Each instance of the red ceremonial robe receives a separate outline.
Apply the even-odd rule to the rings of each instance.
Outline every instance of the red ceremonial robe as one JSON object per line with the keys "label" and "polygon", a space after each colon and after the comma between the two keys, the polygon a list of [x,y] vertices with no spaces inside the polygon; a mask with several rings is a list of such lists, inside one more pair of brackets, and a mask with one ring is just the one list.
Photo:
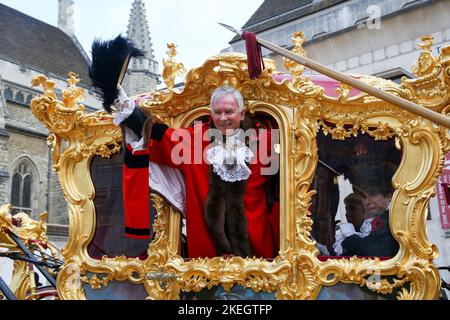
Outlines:
{"label": "red ceremonial robe", "polygon": [[[210,126],[201,124],[185,129],[173,129],[161,124],[154,124],[149,145],[146,151],[132,153],[128,147],[125,161],[123,181],[127,236],[137,238],[148,237],[149,216],[148,203],[149,182],[148,177],[148,165],[145,161],[145,154],[148,154],[152,162],[167,165],[180,170],[183,174],[185,180],[186,194],[186,218],[188,258],[209,258],[217,256],[215,249],[204,219],[204,205],[208,194],[209,182],[209,166],[204,160],[203,154],[206,148],[211,142],[198,139],[194,142],[194,130],[196,137],[201,137]],[[248,180],[243,201],[248,222],[248,234],[254,257],[272,258],[274,254],[274,233],[270,224],[270,212],[266,200],[265,186],[266,176],[261,175],[261,170],[263,166],[258,159],[255,164],[248,165],[252,172]],[[190,151],[190,155],[183,154],[182,149]],[[180,161],[183,156],[185,161]],[[147,164],[147,172],[144,171]]]}

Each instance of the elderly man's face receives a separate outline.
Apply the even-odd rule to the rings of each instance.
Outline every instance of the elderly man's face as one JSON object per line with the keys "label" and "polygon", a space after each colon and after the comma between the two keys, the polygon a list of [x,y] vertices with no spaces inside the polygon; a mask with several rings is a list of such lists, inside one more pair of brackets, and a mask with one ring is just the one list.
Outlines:
{"label": "elderly man's face", "polygon": [[214,105],[211,111],[212,119],[216,128],[224,135],[228,135],[233,134],[235,130],[239,128],[241,123],[245,116],[245,111],[239,111],[239,107],[237,103],[232,95],[226,95],[216,100]]}

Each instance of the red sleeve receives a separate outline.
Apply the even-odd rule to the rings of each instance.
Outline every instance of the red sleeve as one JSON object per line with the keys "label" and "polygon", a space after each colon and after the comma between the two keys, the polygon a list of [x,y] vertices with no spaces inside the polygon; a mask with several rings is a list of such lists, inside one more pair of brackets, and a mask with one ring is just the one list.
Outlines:
{"label": "red sleeve", "polygon": [[[193,150],[191,146],[193,145],[192,136],[192,128],[186,129],[161,128],[157,127],[152,130],[163,130],[163,133],[152,133],[152,137],[149,144],[149,148],[150,160],[153,162],[166,165],[182,170],[184,164],[190,164],[193,159]],[[198,152],[202,153],[201,147]]]}
{"label": "red sleeve", "polygon": [[149,160],[148,151],[132,152],[129,145],[125,151],[125,156],[123,168],[123,186],[122,184],[125,220],[125,235],[130,238],[146,239],[151,237],[150,230],[150,217],[149,188]]}
{"label": "red sleeve", "polygon": [[150,230],[150,201],[149,196],[150,192],[149,183],[149,161],[170,166],[175,168],[182,169],[184,163],[190,163],[191,149],[191,129],[172,129],[162,124],[157,123],[153,125],[151,137],[147,150],[137,151],[133,152],[129,144],[126,149],[123,170],[123,191],[125,222],[125,236],[132,238],[145,239],[151,237]]}

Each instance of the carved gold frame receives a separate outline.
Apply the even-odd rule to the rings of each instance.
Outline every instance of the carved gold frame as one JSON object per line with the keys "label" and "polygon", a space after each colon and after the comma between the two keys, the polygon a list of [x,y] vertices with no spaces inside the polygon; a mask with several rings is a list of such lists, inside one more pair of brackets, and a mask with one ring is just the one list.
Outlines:
{"label": "carved gold frame", "polygon": [[[373,97],[363,93],[350,97],[350,88],[342,84],[338,98],[327,97],[323,89],[302,76],[302,69],[298,65],[286,62],[293,79],[278,82],[272,77],[279,72],[273,60],[266,60],[266,70],[258,80],[249,80],[245,55],[230,53],[209,58],[201,67],[188,71],[183,91],[173,90],[174,76],[183,66],[164,72],[168,89],[140,97],[140,107],[150,111],[162,121],[173,127],[182,127],[208,112],[209,99],[213,89],[225,83],[232,85],[241,91],[247,103],[247,112],[263,112],[272,116],[280,126],[281,155],[280,160],[281,210],[280,251],[275,260],[233,258],[227,259],[220,257],[187,261],[178,255],[180,215],[161,198],[153,196],[158,215],[154,228],[157,236],[148,249],[149,258],[145,261],[122,257],[94,260],[87,254],[87,247],[95,231],[95,189],[90,176],[90,164],[94,155],[109,157],[120,150],[121,144],[121,131],[112,124],[112,116],[102,112],[83,114],[82,91],[76,87],[78,79],[72,74],[61,102],[56,98],[53,82],[41,76],[34,80],[34,85],[42,85],[45,93],[31,102],[32,113],[51,131],[48,141],[51,146],[55,169],[59,174],[61,185],[69,205],[70,231],[68,243],[63,252],[65,264],[58,277],[58,291],[61,299],[86,299],[81,283],[98,289],[112,281],[127,281],[144,286],[148,293],[148,299],[178,299],[181,291],[198,291],[221,284],[227,291],[237,284],[259,291],[276,291],[276,299],[316,299],[323,286],[332,286],[339,282],[357,284],[380,293],[389,293],[398,288],[398,299],[434,299],[438,297],[440,286],[440,276],[433,261],[439,253],[437,247],[428,242],[426,231],[427,203],[435,193],[434,184],[442,168],[445,154],[450,150],[448,130]],[[314,192],[309,190],[317,165],[318,157],[315,137],[319,129],[339,140],[365,132],[378,141],[394,137],[404,156],[392,182],[395,187],[390,216],[392,233],[401,246],[398,254],[390,260],[362,259],[357,258],[319,261],[315,242],[309,237],[313,222],[308,211]],[[450,47],[443,48],[440,57],[433,57],[430,50],[432,39],[424,37],[421,44],[423,52],[413,70],[418,78],[411,80],[404,79],[400,85],[379,78],[367,76],[360,79],[365,82],[440,113],[447,114],[450,100]],[[300,32],[294,35],[295,52],[302,54]],[[379,281],[368,280],[376,269],[382,277]],[[174,66],[174,53],[165,63],[169,68]],[[394,276],[395,280],[388,281],[384,276]],[[161,275],[158,281],[152,275]]]}

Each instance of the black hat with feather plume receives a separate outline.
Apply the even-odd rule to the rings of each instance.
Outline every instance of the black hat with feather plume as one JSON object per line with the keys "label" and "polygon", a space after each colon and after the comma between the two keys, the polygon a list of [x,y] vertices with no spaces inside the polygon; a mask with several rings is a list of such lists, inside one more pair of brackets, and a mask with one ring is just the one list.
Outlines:
{"label": "black hat with feather plume", "polygon": [[111,106],[117,98],[118,94],[117,85],[122,82],[130,60],[131,58],[142,57],[146,54],[137,48],[126,38],[120,35],[114,39],[109,41],[104,41],[97,39],[95,39],[92,45],[92,63],[89,69],[89,74],[93,86],[100,89],[104,107],[107,112],[111,113]]}

